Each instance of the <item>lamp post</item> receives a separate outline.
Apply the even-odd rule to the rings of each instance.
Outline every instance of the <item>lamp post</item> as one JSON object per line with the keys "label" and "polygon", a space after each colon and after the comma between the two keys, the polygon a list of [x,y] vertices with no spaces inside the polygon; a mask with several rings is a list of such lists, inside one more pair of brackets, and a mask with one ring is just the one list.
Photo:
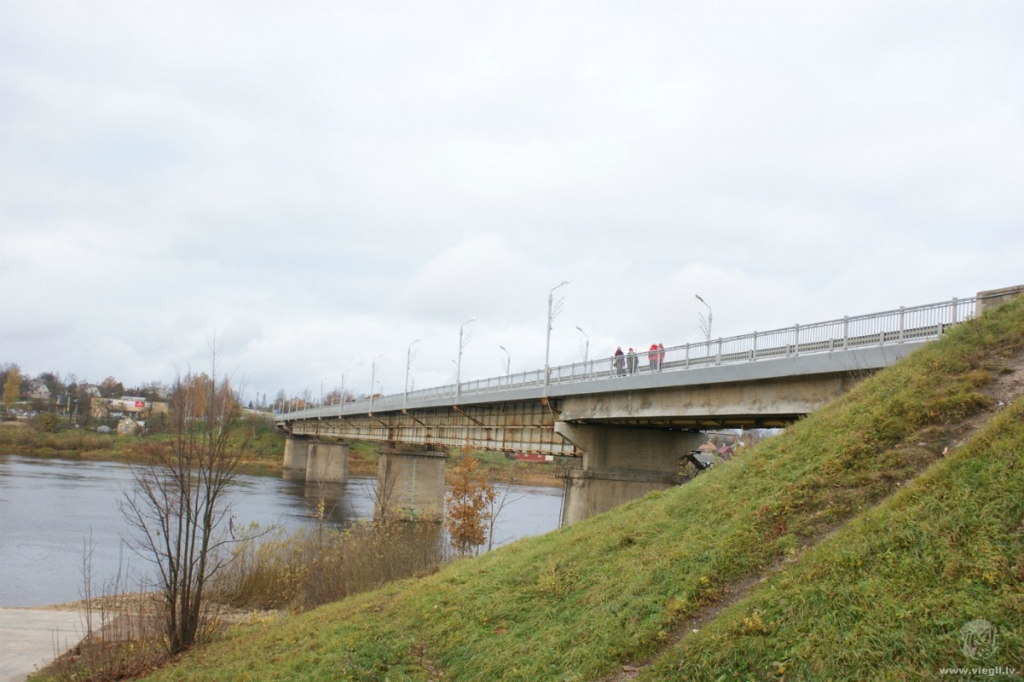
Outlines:
{"label": "lamp post", "polygon": [[373,359],[371,370],[371,387],[370,394],[369,413],[372,414],[374,390],[374,386],[376,385],[376,369],[378,360],[380,360],[385,356],[380,355]]}
{"label": "lamp post", "polygon": [[554,304],[554,291],[563,286],[570,283],[569,280],[564,280],[558,285],[551,289],[549,293],[546,332],[545,374],[544,382],[546,395],[546,389],[549,382],[550,374],[549,356],[550,346],[550,337],[553,320],[560,312],[563,299],[559,299],[558,304]]}
{"label": "lamp post", "polygon": [[341,388],[341,392],[339,400],[339,404],[343,407],[345,400],[345,378],[348,372],[352,370],[349,368],[343,372],[342,377]]}
{"label": "lamp post", "polygon": [[504,346],[499,346],[500,349],[505,353],[506,357],[504,365],[506,376],[507,382],[510,386],[510,354]]}
{"label": "lamp post", "polygon": [[583,360],[585,364],[588,361],[589,353],[589,337],[583,329],[577,324],[576,329],[585,337],[585,341],[583,351]]}
{"label": "lamp post", "polygon": [[326,378],[324,378],[321,383],[320,390],[319,406],[318,413],[318,418],[317,416],[318,421],[322,419],[323,403],[323,391],[326,380]]}
{"label": "lamp post", "polygon": [[469,338],[467,337],[464,342],[464,327],[475,321],[475,317],[466,321],[460,326],[458,355],[456,381],[456,396],[461,396],[461,359],[464,347],[468,344]]}
{"label": "lamp post", "polygon": [[417,339],[408,346],[407,353],[407,362],[404,393],[403,398],[403,410],[405,409],[409,388],[409,384],[411,361],[413,357],[412,349],[415,344],[420,342],[422,339]]}
{"label": "lamp post", "polygon": [[699,312],[700,321],[702,330],[704,331],[707,343],[710,344],[712,323],[712,309],[700,295],[695,295],[697,300],[699,301],[707,307],[708,311],[706,319],[703,314]]}

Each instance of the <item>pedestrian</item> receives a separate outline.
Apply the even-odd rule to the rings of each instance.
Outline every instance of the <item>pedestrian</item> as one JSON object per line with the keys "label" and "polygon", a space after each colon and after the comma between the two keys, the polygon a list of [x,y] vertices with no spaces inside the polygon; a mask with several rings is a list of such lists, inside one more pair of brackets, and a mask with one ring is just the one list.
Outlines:
{"label": "pedestrian", "polygon": [[659,367],[659,358],[660,360],[658,345],[657,343],[652,343],[649,349],[648,354],[649,366],[651,371],[654,372],[658,371]]}
{"label": "pedestrian", "polygon": [[666,353],[663,344],[659,343],[658,345],[659,351],[659,362],[658,360],[659,371],[663,370],[665,362],[665,357]]}
{"label": "pedestrian", "polygon": [[614,354],[614,364],[616,375],[620,376],[624,374],[624,354],[620,346],[618,346]]}
{"label": "pedestrian", "polygon": [[632,347],[630,347],[626,356],[627,369],[629,374],[635,374],[637,370],[638,360],[637,355]]}

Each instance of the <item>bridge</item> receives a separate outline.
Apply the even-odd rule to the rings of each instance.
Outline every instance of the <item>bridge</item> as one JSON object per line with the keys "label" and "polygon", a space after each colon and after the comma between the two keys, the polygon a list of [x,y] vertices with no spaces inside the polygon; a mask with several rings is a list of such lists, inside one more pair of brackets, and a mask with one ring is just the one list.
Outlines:
{"label": "bridge", "polygon": [[834,399],[867,374],[894,362],[990,306],[1024,290],[1017,287],[942,302],[686,344],[637,354],[635,363],[606,358],[425,389],[308,408],[276,415],[277,426],[287,432],[285,467],[306,470],[308,478],[343,480],[347,471],[347,440],[366,440],[384,443],[378,477],[399,489],[398,506],[438,515],[443,494],[445,452],[452,447],[543,453],[579,457],[583,466],[568,471],[562,523],[572,523],[654,490],[678,484],[679,461],[707,439],[703,431],[727,428],[782,427]]}

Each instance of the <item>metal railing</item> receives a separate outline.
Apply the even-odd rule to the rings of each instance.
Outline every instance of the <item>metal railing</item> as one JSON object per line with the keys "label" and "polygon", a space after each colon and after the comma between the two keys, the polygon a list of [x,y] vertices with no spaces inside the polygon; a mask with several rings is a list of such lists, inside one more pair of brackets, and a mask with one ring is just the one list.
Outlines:
{"label": "metal railing", "polygon": [[[853,317],[847,317],[806,325],[797,324],[793,326],[653,350],[551,367],[548,385],[570,384],[585,381],[612,380],[621,376],[679,371],[850,349],[889,345],[938,338],[949,327],[974,317],[976,299],[971,297]],[[341,412],[348,414],[362,414],[400,409],[404,403],[442,398],[454,398],[545,386],[542,368],[519,373],[441,386],[347,402]],[[314,407],[278,415],[277,419],[316,418],[321,410]],[[323,416],[338,415],[339,405],[324,406]]]}

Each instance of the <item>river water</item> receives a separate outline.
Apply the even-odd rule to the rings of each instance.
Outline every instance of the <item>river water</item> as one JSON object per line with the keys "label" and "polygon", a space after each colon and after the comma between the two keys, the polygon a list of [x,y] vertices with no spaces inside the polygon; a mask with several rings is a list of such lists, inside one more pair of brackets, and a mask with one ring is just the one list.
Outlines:
{"label": "river water", "polygon": [[[81,599],[83,588],[83,555],[91,537],[93,590],[96,595],[121,570],[148,575],[151,568],[144,559],[123,548],[122,537],[132,532],[117,507],[132,479],[130,467],[119,463],[44,459],[0,454],[0,607],[47,605]],[[282,525],[293,530],[309,523],[321,493],[317,485],[265,476],[239,476],[231,492],[231,513],[236,524]],[[545,533],[558,527],[562,493],[560,488],[511,486],[509,501],[496,522],[495,545],[505,544],[520,537]],[[354,478],[347,483],[324,486],[323,493],[332,524],[343,526],[372,517],[374,480]]]}

